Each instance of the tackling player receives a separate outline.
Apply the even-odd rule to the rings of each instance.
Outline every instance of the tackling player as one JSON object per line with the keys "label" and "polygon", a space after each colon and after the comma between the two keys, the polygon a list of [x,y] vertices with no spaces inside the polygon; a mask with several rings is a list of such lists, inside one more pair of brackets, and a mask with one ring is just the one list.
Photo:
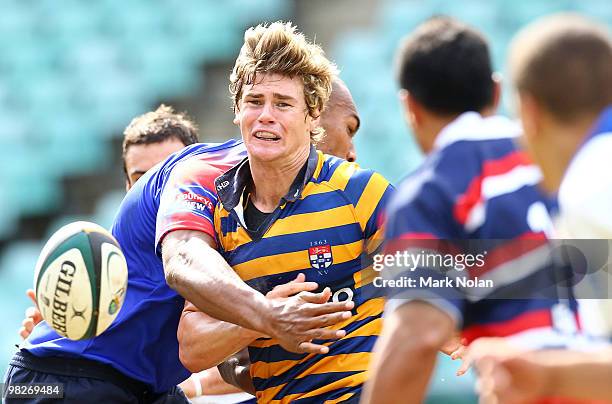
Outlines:
{"label": "tackling player", "polygon": [[[169,284],[212,315],[279,337],[288,349],[301,352],[321,349],[320,345],[309,343],[313,338],[330,339],[337,334],[324,328],[341,320],[352,305],[344,303],[322,303],[327,300],[326,294],[302,294],[283,300],[268,299],[242,282],[212,247],[215,247],[212,218],[216,197],[212,182],[217,176],[245,156],[242,142],[230,141],[219,145],[193,145],[176,154],[135,183],[123,202],[113,227],[113,234],[119,241],[128,262],[129,276],[126,298],[120,314],[106,332],[91,340],[73,341],[60,337],[44,322],[37,326],[14,358],[6,377],[6,383],[22,383],[35,381],[64,383],[65,402],[105,402],[186,402],[185,396],[175,386],[190,374],[179,362],[176,330],[184,300]],[[195,224],[185,220],[185,211],[192,215],[195,209],[203,221]],[[197,184],[197,192],[192,192],[193,184]],[[163,251],[164,265],[160,256]]]}

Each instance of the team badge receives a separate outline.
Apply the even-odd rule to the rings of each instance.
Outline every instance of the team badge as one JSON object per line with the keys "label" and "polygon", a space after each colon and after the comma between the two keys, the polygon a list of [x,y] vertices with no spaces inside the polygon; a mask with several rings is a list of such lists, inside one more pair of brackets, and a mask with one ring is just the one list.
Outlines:
{"label": "team badge", "polygon": [[310,260],[311,266],[316,269],[323,269],[327,268],[331,266],[333,262],[332,250],[330,243],[325,245],[321,245],[310,247],[308,251]]}

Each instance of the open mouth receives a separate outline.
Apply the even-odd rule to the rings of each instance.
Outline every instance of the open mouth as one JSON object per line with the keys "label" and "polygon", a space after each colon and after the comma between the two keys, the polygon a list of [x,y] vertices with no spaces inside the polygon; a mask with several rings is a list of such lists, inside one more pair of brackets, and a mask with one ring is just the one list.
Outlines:
{"label": "open mouth", "polygon": [[272,142],[279,141],[280,137],[270,132],[263,131],[259,131],[254,134],[255,138],[260,140]]}

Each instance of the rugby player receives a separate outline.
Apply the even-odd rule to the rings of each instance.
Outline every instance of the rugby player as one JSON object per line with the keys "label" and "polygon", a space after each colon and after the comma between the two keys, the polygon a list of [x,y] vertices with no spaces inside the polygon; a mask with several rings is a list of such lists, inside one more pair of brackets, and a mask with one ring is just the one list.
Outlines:
{"label": "rugby player", "polygon": [[[317,402],[356,402],[359,398],[372,346],[380,330],[383,302],[372,286],[371,254],[378,250],[382,229],[379,216],[392,188],[384,178],[372,171],[359,169],[355,164],[316,152],[313,145],[320,131],[318,119],[330,93],[335,67],[324,56],[320,48],[309,42],[290,24],[277,22],[268,26],[263,25],[247,30],[244,43],[230,79],[230,87],[234,100],[235,119],[247,148],[248,158],[217,179],[216,184],[220,200],[215,213],[215,226],[223,255],[239,276],[256,289],[266,292],[299,276],[325,287],[333,301],[347,301],[355,305],[352,316],[331,328],[339,330],[340,341],[325,344],[326,349],[310,354],[293,354],[284,349],[276,338],[268,334],[246,335],[231,325],[208,321],[196,312],[182,317],[180,330],[181,356],[189,369],[208,366],[248,344],[254,388],[259,402],[290,402],[298,400]],[[214,349],[205,341],[215,341]],[[218,332],[219,339],[209,338]]]}
{"label": "rugby player", "polygon": [[[359,128],[361,121],[351,94],[345,83],[340,78],[335,78],[332,83],[332,91],[328,102],[321,115],[320,123],[324,133],[323,138],[316,144],[316,148],[324,153],[345,159],[350,162],[356,161],[357,156],[353,142]],[[248,357],[248,351],[246,350],[218,365],[221,375],[226,382],[236,386],[240,390],[227,390],[227,392],[244,391],[255,394],[249,372],[250,364]],[[183,336],[183,340],[190,339],[197,340],[203,336],[186,332]],[[191,314],[194,310],[194,306],[187,303],[183,315]],[[193,362],[196,358],[189,360],[194,369],[201,369],[201,365]],[[205,374],[203,379],[206,383],[211,375]],[[198,353],[198,357],[206,357],[207,353]],[[181,332],[181,326],[185,324],[182,321],[179,325],[179,332]],[[191,391],[191,387],[186,382],[185,387]],[[194,378],[193,383],[199,383],[199,380]],[[201,391],[207,390],[199,385]]]}
{"label": "rugby player", "polygon": [[[559,211],[558,230],[562,236],[576,238],[612,238],[612,161],[610,157],[612,150],[612,44],[609,31],[596,21],[574,14],[559,14],[542,18],[526,27],[514,38],[509,59],[513,82],[518,94],[519,108],[528,149],[542,169],[545,190],[559,195]],[[485,339],[470,347],[467,360],[474,361],[479,372],[481,402],[507,404],[532,401],[549,396],[612,402],[612,352],[609,346],[592,352],[581,352],[552,350],[528,352],[499,339]],[[580,312],[595,319],[591,331],[587,320],[585,329],[597,336],[609,337],[611,328],[610,290],[600,289],[590,292],[591,301],[579,299],[581,310],[586,302],[589,309]],[[610,288],[610,275],[600,270],[597,285]]]}
{"label": "rugby player", "polygon": [[[122,145],[122,161],[125,178],[125,187],[127,192],[141,176],[154,166],[162,161],[171,154],[187,146],[198,142],[197,128],[193,122],[183,114],[174,112],[172,108],[163,104],[155,110],[133,119],[125,130]],[[19,334],[24,340],[28,337],[36,324],[43,320],[36,306],[27,308],[25,317],[19,330]],[[32,301],[36,305],[35,291],[29,288],[25,293]]]}
{"label": "rugby player", "polygon": [[[129,268],[128,289],[123,307],[112,325],[103,334],[90,340],[74,341],[60,337],[43,321],[36,327],[13,359],[5,380],[9,383],[43,382],[64,384],[64,402],[186,402],[186,398],[175,385],[188,377],[189,373],[179,362],[176,331],[184,300],[170,285],[214,317],[235,322],[253,330],[278,337],[287,349],[299,352],[319,351],[326,348],[310,340],[335,338],[338,332],[324,328],[344,319],[353,305],[342,302],[325,303],[329,297],[327,293],[302,293],[287,299],[268,299],[242,282],[214,249],[213,212],[216,201],[213,179],[244,157],[244,145],[236,140],[214,145],[200,144],[187,147],[136,181],[124,200],[111,230],[122,246]],[[185,219],[185,214],[194,215],[194,209],[201,221],[195,224]]]}
{"label": "rugby player", "polygon": [[[558,299],[529,299],[530,293],[536,293],[548,280],[549,264],[533,255],[546,247],[546,234],[550,221],[547,210],[547,201],[537,187],[542,175],[514,143],[521,130],[506,118],[494,115],[499,99],[499,83],[494,79],[487,43],[475,30],[451,18],[437,17],[425,22],[404,40],[397,55],[397,70],[402,108],[420,147],[428,155],[421,167],[403,181],[387,210],[386,251],[390,253],[440,248],[439,253],[463,251],[459,240],[470,239],[474,245],[492,239],[520,240],[531,239],[524,249],[506,250],[504,242],[493,246],[478,275],[492,281],[493,287],[468,295],[453,287],[439,288],[432,287],[391,289],[385,312],[385,326],[376,346],[371,379],[367,384],[363,402],[369,403],[422,402],[436,361],[437,352],[458,328],[468,343],[482,336],[506,336],[527,342],[558,346],[566,339],[564,331],[570,334],[578,328],[574,319],[575,301],[569,299],[569,308]],[[406,275],[414,279],[434,279],[441,281],[462,276],[462,272],[451,266],[446,273],[422,264]],[[493,299],[507,290],[522,292],[523,299]],[[523,262],[522,271],[515,271],[514,264]]]}

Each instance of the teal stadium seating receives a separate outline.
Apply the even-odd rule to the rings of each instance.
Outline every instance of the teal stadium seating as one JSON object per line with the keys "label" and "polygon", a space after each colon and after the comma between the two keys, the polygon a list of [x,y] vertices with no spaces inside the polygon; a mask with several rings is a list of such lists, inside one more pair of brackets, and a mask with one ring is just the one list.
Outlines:
{"label": "teal stadium seating", "polygon": [[[0,239],[10,239],[19,217],[43,213],[58,215],[64,203],[61,185],[63,177],[107,168],[116,152],[110,149],[109,137],[116,137],[131,117],[152,107],[164,99],[191,95],[201,84],[200,68],[208,63],[230,62],[236,54],[244,28],[254,22],[275,20],[292,15],[293,2],[285,0],[97,0],[66,0],[59,3],[55,0],[3,0],[0,15],[0,198]],[[398,40],[426,18],[434,14],[450,14],[469,22],[485,32],[491,41],[495,68],[503,70],[508,41],[519,26],[545,13],[562,10],[579,10],[612,24],[612,10],[609,0],[381,0],[373,26],[363,29],[355,28],[338,36],[327,52],[341,67],[341,75],[352,91],[362,118],[362,127],[356,141],[360,164],[379,171],[395,182],[419,164],[422,158],[404,122],[397,98],[392,63]],[[0,252],[0,312],[5,323],[0,338],[0,375],[4,372],[25,307],[29,304],[22,291],[30,286],[35,260],[42,246],[39,242],[16,241]],[[474,402],[471,378],[454,379],[455,363],[443,358],[431,387],[429,403]],[[49,227],[48,236],[62,224],[78,219],[88,219],[108,227],[123,193],[119,190],[100,201],[92,217],[60,217]],[[505,96],[504,110],[508,110],[508,102]]]}
{"label": "teal stadium seating", "polygon": [[[187,96],[201,86],[201,64],[227,60],[235,55],[245,25],[263,19],[278,19],[292,7],[282,0],[234,0],[222,2],[211,0],[161,0],[154,2],[143,0],[104,0],[93,2],[74,0],[62,2],[61,7],[53,0],[30,2],[4,0],[0,17],[0,42],[3,52],[0,65],[0,145],[7,145],[0,150],[2,166],[13,166],[0,177],[1,191],[8,206],[0,215],[0,238],[7,238],[19,216],[57,211],[62,198],[59,181],[62,177],[103,168],[111,161],[107,137],[118,135],[131,117],[149,108],[161,99]],[[39,185],[38,190],[29,192],[27,203],[23,204],[22,187],[23,183]]]}

